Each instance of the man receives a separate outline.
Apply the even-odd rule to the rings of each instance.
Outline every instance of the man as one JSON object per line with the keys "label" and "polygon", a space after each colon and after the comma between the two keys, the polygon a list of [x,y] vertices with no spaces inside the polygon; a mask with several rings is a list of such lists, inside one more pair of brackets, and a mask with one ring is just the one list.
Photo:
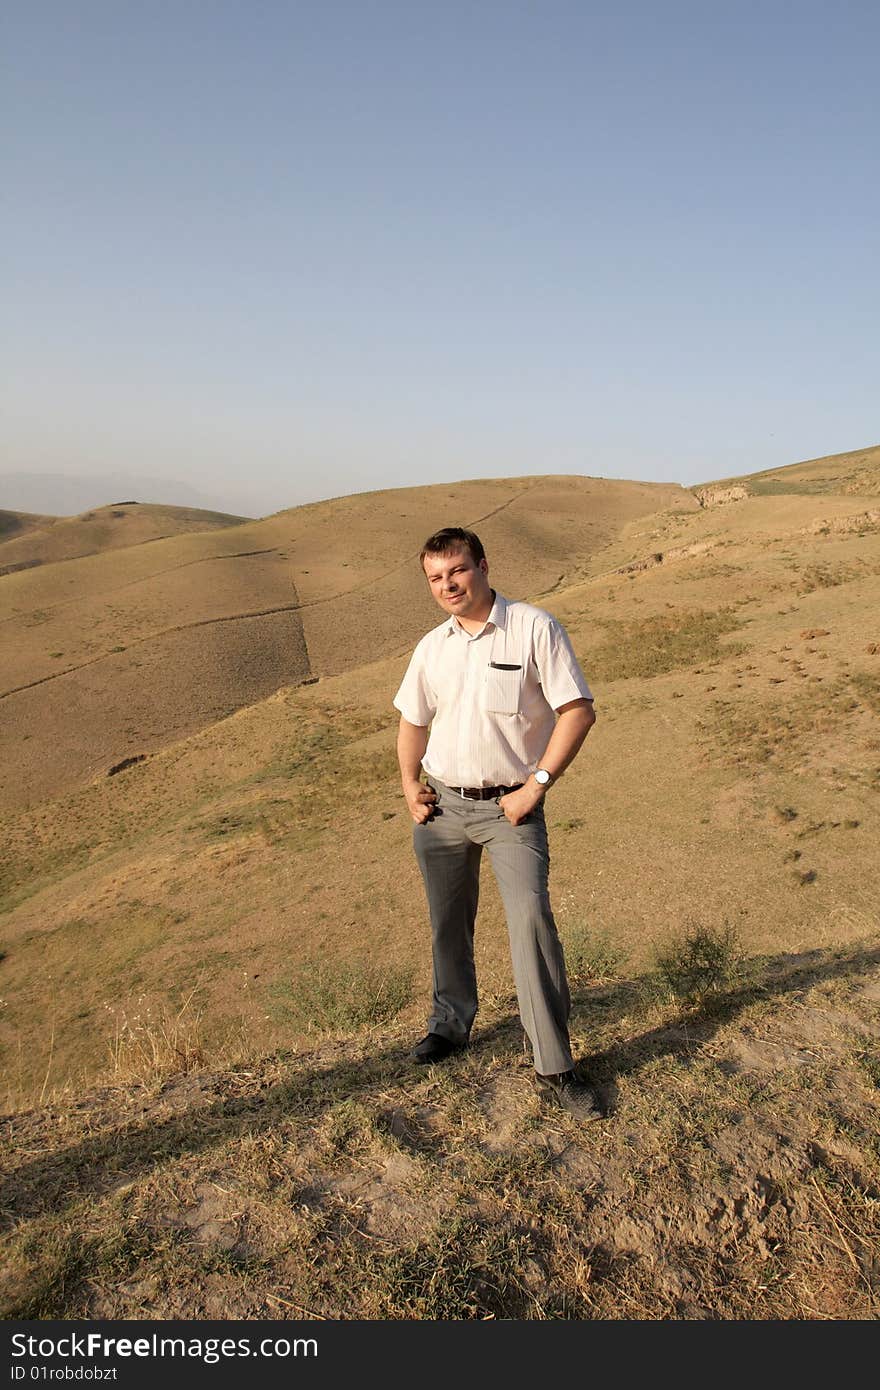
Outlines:
{"label": "man", "polygon": [[595,720],[592,696],[561,623],[546,612],[525,603],[508,601],[490,587],[484,548],[474,532],[448,527],[427,539],[419,557],[432,595],[450,618],[419,641],[393,703],[400,713],[398,752],[404,795],[414,821],[414,846],[425,885],[432,927],[433,1006],[426,1035],[410,1056],[421,1065],[440,1061],[466,1046],[478,1005],[473,946],[482,849],[488,849],[505,908],[521,1019],[533,1047],[536,1087],[543,1098],[583,1120],[600,1116],[594,1095],[575,1073],[568,1031],[570,1000],[563,953],[548,897],[549,857],[543,803],[546,792],[574,758]]}

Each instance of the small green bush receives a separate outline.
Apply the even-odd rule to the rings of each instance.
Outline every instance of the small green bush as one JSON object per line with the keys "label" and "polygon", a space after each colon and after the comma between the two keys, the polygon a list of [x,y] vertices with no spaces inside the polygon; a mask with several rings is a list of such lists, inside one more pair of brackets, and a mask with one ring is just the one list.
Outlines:
{"label": "small green bush", "polygon": [[676,998],[688,1002],[698,1002],[729,989],[742,979],[744,959],[735,929],[728,924],[720,928],[688,926],[683,933],[658,950],[655,957],[658,974]]}
{"label": "small green bush", "polygon": [[580,986],[616,977],[625,958],[625,953],[606,933],[593,931],[582,924],[574,924],[564,929],[561,935],[565,956],[567,973],[570,984]]}
{"label": "small green bush", "polygon": [[385,1022],[397,1015],[410,1001],[412,990],[412,971],[360,961],[306,963],[291,979],[279,981],[273,989],[276,1015],[301,1031],[351,1031],[372,1024]]}

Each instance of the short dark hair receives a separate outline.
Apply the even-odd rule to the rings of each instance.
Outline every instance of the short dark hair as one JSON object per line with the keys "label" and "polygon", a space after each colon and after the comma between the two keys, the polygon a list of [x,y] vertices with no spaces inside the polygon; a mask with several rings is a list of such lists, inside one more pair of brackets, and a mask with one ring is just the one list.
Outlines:
{"label": "short dark hair", "polygon": [[468,549],[476,565],[485,558],[485,550],[479,538],[474,532],[458,527],[449,527],[432,534],[425,542],[420,552],[419,563],[423,566],[426,555],[448,554],[460,549]]}

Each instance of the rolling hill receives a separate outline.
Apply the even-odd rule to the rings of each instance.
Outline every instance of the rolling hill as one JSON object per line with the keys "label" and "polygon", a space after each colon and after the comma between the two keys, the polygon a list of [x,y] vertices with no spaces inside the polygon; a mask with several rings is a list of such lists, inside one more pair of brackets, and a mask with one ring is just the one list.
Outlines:
{"label": "rolling hill", "polygon": [[383,653],[406,649],[432,621],[431,597],[413,581],[415,559],[424,536],[453,515],[480,526],[493,553],[504,558],[503,580],[513,593],[546,592],[585,569],[622,523],[665,506],[696,511],[695,499],[681,487],[574,478],[526,478],[364,494],[305,506],[258,521],[170,537],[7,574],[0,588],[0,631],[3,635],[0,805],[32,804],[105,772],[125,759],[154,751],[286,686],[354,668]]}
{"label": "rolling hill", "polygon": [[699,498],[705,491],[716,492],[739,487],[746,496],[813,495],[880,496],[880,445],[869,448],[803,461],[782,467],[697,485],[693,490]]}
{"label": "rolling hill", "polygon": [[244,522],[246,518],[193,508],[173,507],[127,501],[94,509],[74,517],[47,517],[8,512],[0,513],[0,577],[19,570],[105,552],[193,531],[207,531]]}
{"label": "rolling hill", "polygon": [[[554,860],[571,916],[599,915],[615,940],[638,958],[696,902],[715,919],[733,915],[756,949],[832,940],[837,918],[868,911],[880,868],[868,847],[877,832],[880,532],[868,495],[753,495],[734,505],[702,506],[684,489],[567,478],[480,482],[338,499],[218,531],[186,535],[10,575],[2,580],[7,682],[20,688],[3,698],[5,974],[16,1000],[2,1017],[7,1048],[23,1028],[25,1080],[39,1073],[45,1051],[46,976],[53,976],[58,1021],[53,1066],[57,1078],[100,1061],[102,1008],[122,998],[165,998],[169,985],[195,971],[210,999],[215,1032],[259,1019],[261,1034],[279,1036],[267,988],[296,943],[295,960],[382,943],[393,959],[424,959],[418,872],[407,856],[393,747],[393,693],[413,643],[437,618],[414,559],[424,533],[453,513],[480,529],[501,592],[545,602],[565,621],[596,693],[600,724],[552,800],[564,831]],[[239,999],[236,983],[255,973],[264,981]],[[658,922],[654,895],[670,905]],[[753,899],[741,900],[744,874]]]}
{"label": "rolling hill", "polygon": [[2,553],[2,546],[14,539],[26,536],[36,530],[42,530],[51,525],[57,518],[29,513],[4,510],[0,510],[0,553]]}

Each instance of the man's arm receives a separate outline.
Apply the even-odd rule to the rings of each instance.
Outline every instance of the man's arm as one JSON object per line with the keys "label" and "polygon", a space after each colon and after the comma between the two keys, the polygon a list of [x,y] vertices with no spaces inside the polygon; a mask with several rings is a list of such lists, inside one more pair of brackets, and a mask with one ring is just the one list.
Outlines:
{"label": "man's arm", "polygon": [[420,779],[423,757],[428,743],[428,727],[411,724],[401,716],[397,741],[397,753],[404,795],[413,820],[420,824],[429,820],[437,796]]}
{"label": "man's arm", "polygon": [[[557,710],[558,717],[552,735],[538,765],[548,771],[555,781],[573,761],[596,719],[591,699],[581,698],[566,703]],[[545,791],[531,775],[524,786],[500,798],[499,803],[509,821],[515,825],[521,823],[543,798]]]}
{"label": "man's arm", "polygon": [[539,766],[549,771],[555,782],[575,758],[596,719],[592,699],[581,698],[571,701],[561,706],[557,712],[557,722]]}

